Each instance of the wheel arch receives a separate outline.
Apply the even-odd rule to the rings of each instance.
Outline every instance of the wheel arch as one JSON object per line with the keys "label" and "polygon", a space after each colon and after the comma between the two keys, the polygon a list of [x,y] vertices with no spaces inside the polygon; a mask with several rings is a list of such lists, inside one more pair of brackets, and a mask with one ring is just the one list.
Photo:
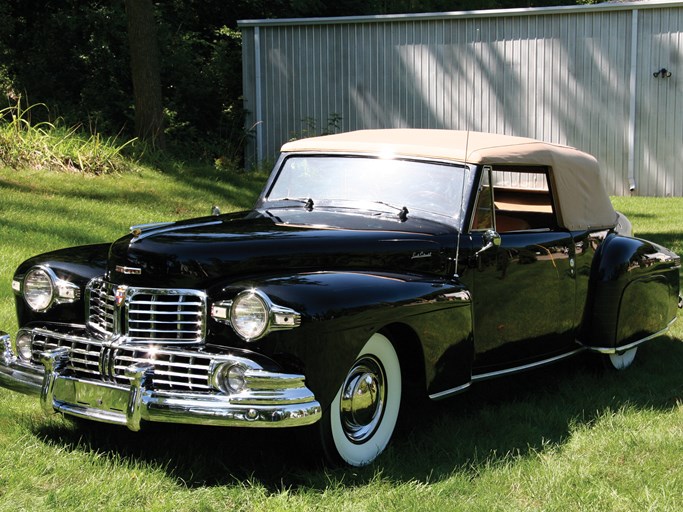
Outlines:
{"label": "wheel arch", "polygon": [[417,398],[426,397],[426,374],[424,352],[419,336],[412,327],[404,323],[396,322],[381,328],[378,332],[385,335],[392,343],[397,353],[401,366],[402,378],[405,385],[404,392],[409,391],[410,398]]}

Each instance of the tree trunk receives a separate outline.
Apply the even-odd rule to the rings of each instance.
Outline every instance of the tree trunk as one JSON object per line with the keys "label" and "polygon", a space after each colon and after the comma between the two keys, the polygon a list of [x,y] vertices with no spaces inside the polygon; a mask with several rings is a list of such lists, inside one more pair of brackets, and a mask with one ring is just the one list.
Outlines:
{"label": "tree trunk", "polygon": [[125,0],[127,18],[133,88],[135,108],[135,126],[136,134],[141,140],[151,143],[153,147],[165,148],[160,72],[160,65],[156,23],[154,15],[152,0]]}

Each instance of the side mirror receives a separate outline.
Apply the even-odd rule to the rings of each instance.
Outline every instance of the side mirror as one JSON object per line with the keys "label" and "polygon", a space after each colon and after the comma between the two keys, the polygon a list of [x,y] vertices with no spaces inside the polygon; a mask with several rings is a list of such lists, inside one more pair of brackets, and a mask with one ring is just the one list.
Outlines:
{"label": "side mirror", "polygon": [[492,229],[487,229],[483,234],[483,240],[485,245],[476,253],[477,256],[493,247],[499,247],[501,244],[501,238],[499,233]]}

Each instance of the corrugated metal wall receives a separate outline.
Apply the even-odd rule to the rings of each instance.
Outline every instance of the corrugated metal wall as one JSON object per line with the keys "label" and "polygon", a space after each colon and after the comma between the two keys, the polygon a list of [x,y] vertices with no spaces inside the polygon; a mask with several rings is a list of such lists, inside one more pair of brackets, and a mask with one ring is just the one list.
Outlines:
{"label": "corrugated metal wall", "polygon": [[[639,37],[636,94],[637,101],[635,153],[637,192],[642,195],[665,196],[683,196],[683,7],[654,10],[644,10],[639,13]],[[671,71],[672,76],[668,78],[654,78],[652,73],[662,68]]]}
{"label": "corrugated metal wall", "polygon": [[[281,144],[290,138],[322,132],[336,119],[341,130],[390,127],[447,128],[487,131],[524,136],[575,146],[596,156],[600,160],[608,192],[619,195],[629,193],[629,184],[635,182],[638,195],[683,195],[683,98],[680,94],[683,15],[683,3],[635,4],[628,6],[559,8],[417,16],[244,22],[245,105],[251,116],[248,124],[257,126],[253,150],[258,159],[275,157]],[[664,66],[673,73],[669,78],[654,77],[652,73]]]}

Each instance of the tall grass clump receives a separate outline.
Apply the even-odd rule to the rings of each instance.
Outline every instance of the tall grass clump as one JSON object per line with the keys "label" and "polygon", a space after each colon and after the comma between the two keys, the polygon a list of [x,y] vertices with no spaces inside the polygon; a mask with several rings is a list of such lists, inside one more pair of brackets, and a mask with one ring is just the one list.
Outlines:
{"label": "tall grass clump", "polygon": [[104,137],[97,133],[87,134],[78,126],[68,128],[63,126],[59,119],[53,123],[46,121],[32,123],[31,118],[32,111],[39,108],[48,108],[43,104],[35,104],[24,108],[20,100],[15,104],[0,110],[0,164],[12,168],[29,168],[54,171],[65,171],[96,175],[127,172],[132,169],[131,160],[122,154],[123,150],[135,141],[131,140],[121,143],[114,137]]}

